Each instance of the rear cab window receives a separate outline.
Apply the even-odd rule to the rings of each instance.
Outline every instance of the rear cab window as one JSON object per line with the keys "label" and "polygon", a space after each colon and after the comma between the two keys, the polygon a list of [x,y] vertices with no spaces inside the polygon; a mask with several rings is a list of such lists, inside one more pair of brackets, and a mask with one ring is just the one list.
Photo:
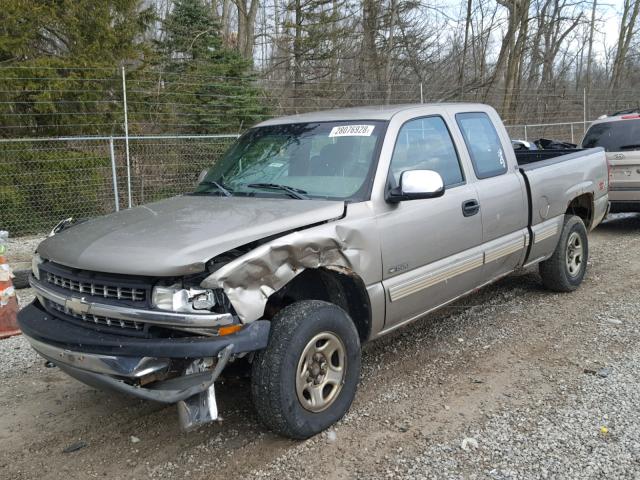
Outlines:
{"label": "rear cab window", "polygon": [[583,148],[603,147],[608,152],[614,152],[640,150],[640,118],[636,119],[622,119],[618,121],[614,121],[594,124],[588,130],[583,140],[582,145]]}
{"label": "rear cab window", "polygon": [[507,168],[506,157],[502,147],[502,144],[493,123],[487,114],[482,112],[456,113],[456,121],[462,133],[477,179],[483,179],[501,175],[507,172]]}

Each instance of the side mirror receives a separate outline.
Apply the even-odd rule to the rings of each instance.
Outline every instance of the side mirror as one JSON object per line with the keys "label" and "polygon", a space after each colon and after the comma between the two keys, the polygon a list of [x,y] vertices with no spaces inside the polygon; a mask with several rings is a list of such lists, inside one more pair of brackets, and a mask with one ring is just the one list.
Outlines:
{"label": "side mirror", "polygon": [[388,192],[387,199],[390,203],[396,203],[402,201],[409,200],[433,198],[438,197],[443,195],[445,191],[444,181],[438,172],[431,170],[408,170],[402,172],[400,178],[399,186],[392,189]]}
{"label": "side mirror", "polygon": [[201,171],[198,177],[196,185],[200,184],[205,178],[208,173],[209,169],[205,169]]}

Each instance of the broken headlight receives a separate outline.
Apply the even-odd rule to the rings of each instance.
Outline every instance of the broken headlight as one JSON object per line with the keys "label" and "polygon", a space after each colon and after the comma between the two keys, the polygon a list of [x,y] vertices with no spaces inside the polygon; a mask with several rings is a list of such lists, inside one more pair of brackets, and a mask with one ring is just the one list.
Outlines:
{"label": "broken headlight", "polygon": [[33,276],[38,280],[40,280],[40,272],[39,267],[42,262],[43,264],[43,261],[38,253],[33,254],[31,267]]}
{"label": "broken headlight", "polygon": [[163,310],[189,313],[209,311],[216,306],[217,302],[216,292],[210,289],[188,288],[184,288],[178,284],[168,286],[158,285],[154,287],[152,295],[152,302],[154,307]]}

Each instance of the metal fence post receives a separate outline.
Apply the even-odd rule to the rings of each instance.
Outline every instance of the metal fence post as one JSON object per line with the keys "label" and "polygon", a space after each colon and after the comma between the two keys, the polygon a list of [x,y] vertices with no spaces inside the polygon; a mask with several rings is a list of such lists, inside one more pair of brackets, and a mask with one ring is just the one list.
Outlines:
{"label": "metal fence post", "polygon": [[527,132],[527,125],[524,125],[524,140],[527,141],[528,141]]}
{"label": "metal fence post", "polygon": [[115,206],[115,210],[119,212],[119,195],[117,181],[116,167],[114,146],[114,142],[113,137],[109,137],[109,145],[110,155],[112,170],[112,177],[114,193]]}
{"label": "metal fence post", "polygon": [[571,143],[575,143],[574,140],[574,124],[572,123],[570,124],[571,134]]}
{"label": "metal fence post", "polygon": [[423,85],[421,81],[420,86],[420,103],[422,104],[424,103],[423,90]]}
{"label": "metal fence post", "polygon": [[128,208],[132,208],[131,183],[130,154],[129,149],[128,119],[127,104],[126,85],[125,66],[124,68],[124,64],[121,69],[122,75],[123,100],[124,108],[124,118],[125,140],[126,161],[127,171],[127,181],[128,203]]}
{"label": "metal fence post", "polygon": [[586,133],[587,113],[587,103],[586,88],[583,88],[583,129],[583,133]]}

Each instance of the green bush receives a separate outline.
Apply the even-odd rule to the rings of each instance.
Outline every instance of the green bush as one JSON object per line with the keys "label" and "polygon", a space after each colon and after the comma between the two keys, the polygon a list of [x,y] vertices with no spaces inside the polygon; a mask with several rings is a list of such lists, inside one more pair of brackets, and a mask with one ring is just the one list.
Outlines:
{"label": "green bush", "polygon": [[60,220],[72,216],[78,218],[97,215],[109,211],[113,204],[110,175],[109,157],[93,151],[63,150],[49,150],[34,148],[16,148],[14,143],[11,148],[0,150],[0,229],[8,230],[12,236],[16,236],[47,231]]}

